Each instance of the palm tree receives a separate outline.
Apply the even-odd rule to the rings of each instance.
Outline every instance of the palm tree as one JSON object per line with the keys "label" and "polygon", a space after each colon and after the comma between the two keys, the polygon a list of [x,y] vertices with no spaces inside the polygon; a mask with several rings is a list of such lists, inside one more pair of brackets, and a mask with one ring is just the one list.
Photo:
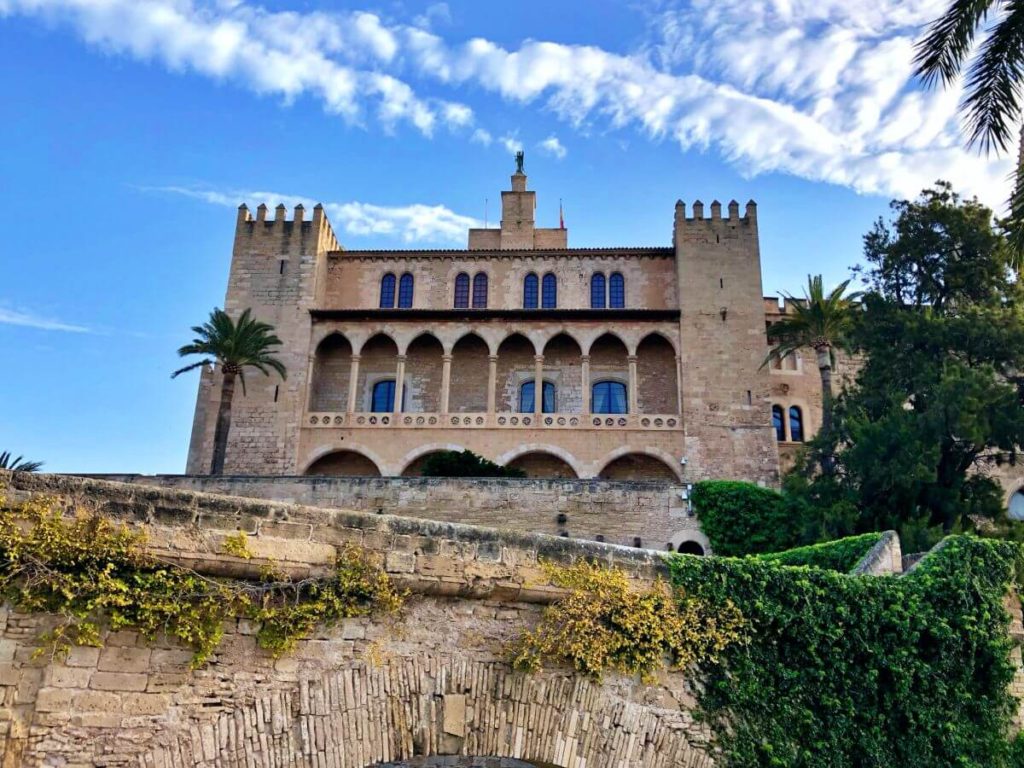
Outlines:
{"label": "palm tree", "polygon": [[24,460],[23,456],[13,457],[12,453],[5,451],[0,453],[0,470],[5,470],[13,472],[35,472],[43,466],[43,462]]}
{"label": "palm tree", "polygon": [[[1015,0],[952,0],[944,15],[932,22],[923,38],[918,42],[914,62],[915,72],[929,87],[939,81],[946,87],[956,84],[966,65],[965,93],[959,107],[966,120],[967,143],[984,151],[1009,152],[1014,144],[1014,133],[1022,117],[1021,83],[1024,78],[1024,4]],[[1008,233],[1017,272],[1024,266],[1024,128],[1022,126],[1018,144],[1018,159],[1013,190],[1009,203]],[[985,39],[976,47],[975,40],[980,31]]]}
{"label": "palm tree", "polygon": [[761,367],[808,347],[815,351],[821,380],[822,400],[822,422],[821,435],[826,438],[823,443],[822,468],[824,472],[831,473],[833,466],[832,454],[827,438],[832,428],[833,394],[832,381],[836,348],[846,348],[853,319],[852,307],[860,294],[856,293],[843,297],[850,281],[844,281],[826,295],[821,275],[809,276],[803,300],[784,293],[787,308],[791,308],[791,313],[771,326],[770,336],[778,342],[771,350]]}
{"label": "palm tree", "polygon": [[244,310],[236,323],[222,309],[214,308],[207,323],[191,328],[197,336],[192,342],[178,349],[179,356],[204,355],[205,359],[175,371],[172,378],[191,370],[216,363],[220,368],[223,378],[215,432],[211,474],[218,475],[223,474],[236,376],[242,382],[243,396],[245,392],[245,368],[254,368],[269,376],[271,368],[285,380],[286,370],[282,362],[273,356],[281,342],[274,334],[273,326],[251,318],[251,309]]}

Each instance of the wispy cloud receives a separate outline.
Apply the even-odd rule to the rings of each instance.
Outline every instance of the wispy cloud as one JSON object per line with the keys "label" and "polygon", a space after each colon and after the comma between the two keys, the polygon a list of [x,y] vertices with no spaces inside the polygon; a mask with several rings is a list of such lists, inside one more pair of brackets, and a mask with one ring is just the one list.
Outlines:
{"label": "wispy cloud", "polygon": [[[910,76],[913,43],[923,24],[941,13],[948,0],[757,0],[662,0],[652,7],[649,41],[633,53],[610,52],[599,47],[533,40],[509,48],[481,37],[450,42],[431,30],[428,18],[397,25],[368,12],[280,12],[234,0],[0,0],[0,14],[32,15],[70,26],[88,43],[122,55],[239,84],[255,92],[292,100],[303,94],[317,98],[329,112],[361,126],[372,113],[385,132],[407,123],[429,137],[441,126],[479,143],[517,151],[524,143],[514,134],[494,138],[458,98],[464,90],[489,92],[516,106],[546,108],[572,127],[585,130],[596,124],[693,149],[716,151],[741,174],[780,172],[869,192],[908,196],[941,176],[992,204],[1002,204],[1011,160],[982,158],[963,149],[956,118],[956,92],[924,92]],[[411,84],[442,94],[425,96]],[[442,21],[445,9],[438,5],[434,18]]]}
{"label": "wispy cloud", "polygon": [[560,160],[565,158],[567,154],[567,150],[557,137],[553,135],[538,143],[538,147],[542,152],[555,157]]}
{"label": "wispy cloud", "polygon": [[92,329],[82,326],[68,323],[46,316],[37,314],[33,312],[8,308],[0,306],[0,325],[12,325],[50,331],[57,331],[77,333],[91,333]]}
{"label": "wispy cloud", "polygon": [[[406,243],[465,242],[468,229],[481,226],[481,222],[474,218],[458,214],[443,205],[411,204],[403,206],[384,206],[355,201],[343,202],[323,202],[324,208],[335,229],[356,237],[380,236],[399,239]],[[262,202],[273,208],[280,204],[291,208],[301,203],[308,212],[317,203],[312,198],[270,191],[258,191],[233,189],[221,190],[197,187],[169,186],[139,187],[143,191],[177,194],[217,205],[235,207],[244,202],[253,209]]]}

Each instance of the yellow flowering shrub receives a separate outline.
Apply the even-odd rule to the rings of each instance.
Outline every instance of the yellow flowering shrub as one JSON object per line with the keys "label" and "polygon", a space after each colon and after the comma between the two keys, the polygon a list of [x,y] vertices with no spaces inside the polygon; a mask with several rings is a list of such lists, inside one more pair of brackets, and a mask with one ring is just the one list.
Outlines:
{"label": "yellow flowering shrub", "polygon": [[581,560],[567,568],[545,563],[545,569],[552,583],[569,590],[565,597],[545,609],[540,624],[533,630],[527,631],[516,645],[513,663],[517,668],[531,672],[539,670],[545,661],[569,663],[579,672],[597,679],[608,669],[641,676],[647,682],[667,661],[676,668],[685,668],[695,663],[711,659],[729,645],[740,640],[744,619],[730,602],[712,609],[708,604],[682,594],[660,579],[642,589],[632,589],[626,574],[620,568],[609,568]]}

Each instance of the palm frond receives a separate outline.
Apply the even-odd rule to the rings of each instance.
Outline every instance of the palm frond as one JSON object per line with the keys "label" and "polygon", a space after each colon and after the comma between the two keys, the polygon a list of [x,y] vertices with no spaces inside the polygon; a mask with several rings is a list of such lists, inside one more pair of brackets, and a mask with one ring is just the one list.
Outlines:
{"label": "palm frond", "polygon": [[25,460],[23,456],[13,457],[10,451],[0,452],[0,469],[16,472],[36,472],[42,467],[44,462]]}
{"label": "palm frond", "polygon": [[1007,238],[1010,250],[1010,265],[1019,275],[1024,268],[1024,131],[1022,134],[1021,153],[1018,158],[1013,187],[1008,207],[1009,213],[1006,223]]}
{"label": "palm frond", "polygon": [[213,365],[212,361],[208,360],[203,360],[196,363],[186,366],[175,371],[171,375],[172,379],[183,373],[199,368]]}
{"label": "palm frond", "polygon": [[762,368],[769,364],[801,349],[823,343],[830,347],[845,347],[852,320],[851,306],[861,294],[844,295],[850,281],[842,282],[826,295],[822,276],[809,276],[803,298],[797,298],[790,294],[783,294],[790,313],[771,326],[770,337],[777,340],[762,364]]}
{"label": "palm frond", "polygon": [[[211,358],[222,365],[241,369],[255,367],[266,375],[270,375],[269,367],[285,379],[286,371],[284,364],[274,356],[282,342],[274,333],[273,326],[252,317],[251,309],[247,308],[241,312],[236,321],[222,309],[215,308],[203,325],[191,328],[196,336],[194,340],[178,349],[179,356],[204,355],[207,359],[202,362],[180,369],[173,376],[209,363]],[[243,377],[242,382],[244,395],[245,385]]]}
{"label": "palm frond", "polygon": [[953,83],[960,74],[965,60],[970,53],[979,26],[985,19],[992,5],[1001,0],[953,0],[946,12],[929,26],[925,35],[917,44],[914,61],[915,72],[929,87],[940,81],[947,86]]}
{"label": "palm frond", "polygon": [[962,108],[965,113],[969,145],[975,145],[986,152],[996,149],[1001,152],[1009,151],[1014,142],[1014,130],[1021,114],[1020,99],[1020,85],[1024,72],[1024,0],[1011,0],[1006,3],[1007,13],[991,30],[968,71]]}

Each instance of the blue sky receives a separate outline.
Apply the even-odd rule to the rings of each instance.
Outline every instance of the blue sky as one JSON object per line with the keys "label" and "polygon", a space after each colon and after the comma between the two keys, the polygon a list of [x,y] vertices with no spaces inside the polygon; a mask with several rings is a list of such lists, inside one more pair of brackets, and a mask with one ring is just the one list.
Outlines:
{"label": "blue sky", "polygon": [[699,0],[695,2],[536,2],[524,0],[496,13],[491,3],[384,2],[380,4],[214,0],[0,0],[0,200],[7,222],[0,244],[0,339],[7,364],[0,388],[0,447],[44,461],[51,471],[182,472],[195,398],[194,378],[170,379],[176,348],[223,297],[237,203],[322,200],[343,242],[352,248],[460,247],[489,197],[492,220],[517,147],[523,148],[541,225],[555,225],[562,197],[572,246],[668,244],[674,200],[758,200],[765,293],[798,291],[809,271],[838,282],[860,257],[861,237],[893,196],[908,197],[940,176],[997,207],[1006,193],[1007,159],[980,157],[962,150],[955,117],[956,93],[924,92],[908,77],[912,43],[921,25],[943,10],[939,0]]}

